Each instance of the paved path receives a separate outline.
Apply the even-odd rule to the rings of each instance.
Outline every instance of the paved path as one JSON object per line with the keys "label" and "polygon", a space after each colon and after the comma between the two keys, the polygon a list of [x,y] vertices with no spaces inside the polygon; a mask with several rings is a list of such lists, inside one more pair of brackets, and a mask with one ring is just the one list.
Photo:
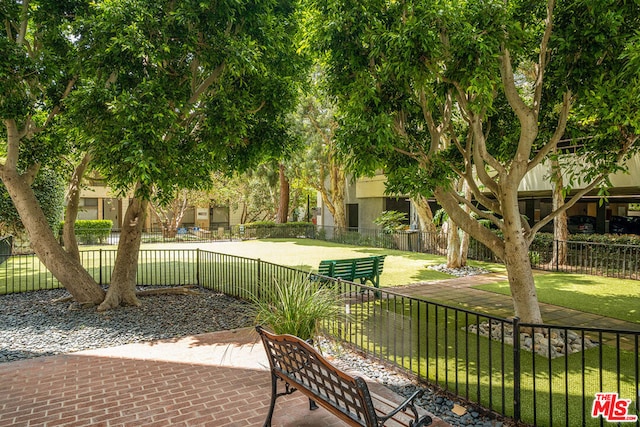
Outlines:
{"label": "paved path", "polygon": [[[400,286],[393,288],[395,292],[410,296],[423,298],[428,300],[445,304],[459,304],[470,310],[507,318],[514,317],[513,304],[510,296],[495,293],[472,288],[474,286],[508,280],[506,274],[496,273],[486,274]],[[544,303],[540,303],[543,320],[546,324],[585,327],[620,329],[630,331],[640,331],[640,324],[607,317]]]}

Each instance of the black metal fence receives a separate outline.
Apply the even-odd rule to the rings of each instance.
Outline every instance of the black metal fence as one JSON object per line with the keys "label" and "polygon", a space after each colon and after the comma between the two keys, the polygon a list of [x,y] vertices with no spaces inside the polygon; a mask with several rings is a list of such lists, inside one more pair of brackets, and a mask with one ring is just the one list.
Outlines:
{"label": "black metal fence", "polygon": [[0,239],[0,264],[4,262],[12,255],[13,249],[13,236],[6,236],[1,238]]}
{"label": "black metal fence", "polygon": [[[285,226],[252,228],[243,226],[221,227],[214,230],[195,227],[178,229],[176,233],[168,233],[160,229],[144,230],[142,239],[142,243],[190,243],[269,238],[307,238],[328,241],[337,243],[440,255],[447,255],[447,234],[441,231],[435,232],[412,231],[387,233],[377,229],[343,229],[331,227],[318,227],[311,225],[297,225],[289,227]],[[572,241],[565,242],[543,239],[532,243],[529,254],[532,266],[537,269],[621,278],[640,279],[640,246],[618,244]],[[491,262],[500,262],[488,247],[471,238],[468,254],[469,259]],[[86,244],[118,244],[120,232],[111,232],[107,237],[80,241]],[[558,258],[561,247],[566,248],[566,261]]]}
{"label": "black metal fence", "polygon": [[[630,331],[528,324],[456,308],[402,295],[390,289],[375,289],[344,281],[335,281],[333,288],[343,296],[343,310],[340,316],[323,324],[324,331],[374,358],[390,364],[421,380],[496,412],[529,424],[545,426],[603,425],[603,415],[616,415],[606,401],[599,406],[598,418],[591,417],[596,393],[614,393],[626,407],[628,415],[637,416],[640,403],[640,332]],[[259,298],[274,282],[307,276],[307,272],[258,260],[199,250],[141,250],[139,260],[137,283],[141,285],[197,285],[240,298]],[[13,255],[0,268],[0,293],[54,288],[60,286],[35,256]],[[115,258],[115,250],[82,251],[82,263],[99,283],[108,285]]]}
{"label": "black metal fence", "polygon": [[[640,280],[640,246],[616,244],[572,241],[543,240],[534,242],[530,248],[529,257],[533,267],[537,269]],[[447,234],[441,231],[435,232],[411,231],[388,234],[376,229],[354,230],[346,230],[330,227],[317,228],[314,233],[308,233],[307,237],[339,243],[393,249],[439,255],[447,255]],[[501,262],[488,247],[471,238],[468,254],[469,259],[490,262]],[[561,247],[566,248],[566,260],[562,261],[559,257]]]}
{"label": "black metal fence", "polygon": [[[201,227],[182,227],[175,230],[168,230],[160,228],[154,228],[144,229],[142,233],[142,243],[189,243],[208,242],[265,238],[289,238],[304,237],[309,238],[314,236],[316,231],[315,226],[298,223],[294,225],[285,224],[278,226],[249,226],[239,225],[213,228]],[[121,231],[115,230],[100,234],[93,229],[86,229],[76,228],[76,237],[79,245],[118,245]],[[60,235],[60,243],[64,244]]]}

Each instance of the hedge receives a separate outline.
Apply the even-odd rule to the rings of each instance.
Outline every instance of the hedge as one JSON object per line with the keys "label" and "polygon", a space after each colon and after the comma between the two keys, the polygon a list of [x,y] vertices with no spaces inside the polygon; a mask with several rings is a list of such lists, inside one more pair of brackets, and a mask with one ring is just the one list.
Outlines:
{"label": "hedge", "polygon": [[309,222],[299,222],[277,223],[270,221],[259,221],[238,226],[239,232],[240,235],[248,238],[285,238],[308,237],[315,231],[315,226]]}
{"label": "hedge", "polygon": [[[77,220],[75,223],[75,234],[79,243],[84,244],[104,243],[104,240],[108,238],[111,232],[113,224],[111,220]],[[62,230],[65,222],[60,222],[60,229]]]}

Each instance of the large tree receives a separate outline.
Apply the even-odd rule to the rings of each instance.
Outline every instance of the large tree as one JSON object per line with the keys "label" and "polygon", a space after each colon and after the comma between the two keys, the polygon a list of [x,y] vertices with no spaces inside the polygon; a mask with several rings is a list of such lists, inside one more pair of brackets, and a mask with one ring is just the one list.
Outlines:
{"label": "large tree", "polygon": [[[134,285],[138,251],[146,206],[154,195],[167,200],[179,188],[201,188],[207,185],[212,168],[228,171],[247,168],[265,156],[273,157],[280,151],[287,134],[286,114],[295,103],[295,80],[301,66],[292,43],[297,30],[293,3],[286,1],[239,1],[216,3],[130,0],[96,1],[21,0],[0,3],[0,16],[4,24],[0,39],[4,60],[0,66],[0,117],[2,121],[2,161],[0,175],[30,237],[32,247],[42,261],[80,304],[100,304],[100,310],[123,304],[137,304]],[[79,263],[59,246],[30,187],[43,162],[56,161],[68,150],[68,142],[81,141],[75,152],[86,151],[94,167],[122,196],[133,190],[135,197],[128,206],[111,285],[106,295]],[[73,138],[65,138],[63,131],[74,129]]]}
{"label": "large tree", "polygon": [[295,102],[295,82],[301,68],[293,43],[296,30],[293,4],[288,1],[240,1],[216,3],[137,0],[92,2],[93,16],[81,26],[79,45],[85,68],[89,73],[67,103],[81,120],[87,137],[86,149],[92,156],[92,163],[112,187],[121,192],[133,191],[134,197],[126,212],[110,287],[99,309],[107,309],[123,304],[139,304],[135,295],[135,277],[138,253],[147,205],[153,197],[170,200],[178,189],[197,189],[209,186],[212,170],[246,169],[264,157],[275,157],[287,142],[286,114]]}
{"label": "large tree", "polygon": [[[435,197],[458,226],[487,246],[506,264],[516,315],[526,322],[542,323],[528,251],[536,232],[603,182],[633,150],[638,133],[638,69],[631,67],[626,51],[640,25],[640,12],[637,2],[611,1],[536,2],[516,1],[459,2],[438,0],[397,2],[374,0],[355,2],[333,1],[312,1],[316,25],[310,26],[314,44],[326,52],[332,89],[342,111],[341,134],[342,148],[351,155],[361,173],[383,167],[393,191]],[[518,189],[525,176],[547,159],[567,132],[567,123],[571,115],[590,122],[597,131],[567,156],[578,167],[565,177],[565,185],[574,189],[566,203],[531,227],[519,211]],[[455,189],[461,178],[473,194],[471,202]],[[525,85],[524,70],[534,70],[533,85]],[[499,234],[481,224],[482,220],[491,222]]]}
{"label": "large tree", "polygon": [[70,292],[76,301],[82,304],[94,304],[104,299],[104,292],[83,268],[75,257],[67,253],[59,244],[35,195],[33,185],[41,168],[46,168],[48,164],[58,166],[61,156],[70,151],[70,140],[60,135],[59,116],[63,112],[62,104],[77,84],[78,71],[82,66],[71,29],[76,19],[88,13],[86,1],[31,0],[13,1],[0,2],[0,17],[4,28],[0,35],[0,49],[3,59],[0,64],[0,119],[2,123],[0,130],[0,177],[8,192],[31,242],[31,247],[43,263]]}

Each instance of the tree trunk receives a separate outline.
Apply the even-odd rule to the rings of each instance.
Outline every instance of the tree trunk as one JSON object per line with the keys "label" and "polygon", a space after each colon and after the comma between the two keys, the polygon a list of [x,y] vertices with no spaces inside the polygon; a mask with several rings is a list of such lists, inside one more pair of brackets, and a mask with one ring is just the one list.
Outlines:
{"label": "tree trunk", "polygon": [[437,228],[433,221],[433,213],[428,203],[428,200],[423,196],[418,196],[411,199],[415,207],[419,222],[419,226],[420,230],[425,232],[432,233],[437,232]]}
{"label": "tree trunk", "polygon": [[102,304],[98,307],[98,311],[104,311],[115,308],[121,305],[125,305],[140,306],[141,304],[136,295],[136,278],[139,252],[148,202],[134,198],[129,205],[125,214],[118,247],[117,255],[110,285],[106,296]]}
{"label": "tree trunk", "polygon": [[533,278],[533,274],[528,253],[528,244],[524,237],[517,199],[517,191],[510,191],[505,187],[503,194],[512,195],[503,199],[504,226],[502,239],[472,218],[459,206],[458,199],[447,190],[438,187],[434,191],[438,201],[445,209],[451,218],[462,228],[486,246],[491,249],[494,254],[504,262],[508,274],[515,314],[525,323],[542,323],[541,315]]}
{"label": "tree trunk", "polygon": [[461,256],[461,242],[460,238],[459,229],[457,225],[451,219],[447,219],[447,234],[448,238],[447,253],[447,268],[459,268],[463,266]]}
{"label": "tree trunk", "polygon": [[467,264],[469,247],[470,243],[470,235],[467,233],[463,231],[460,243],[460,262],[461,266],[466,266]]}
{"label": "tree trunk", "polygon": [[287,218],[289,209],[290,185],[288,179],[285,174],[285,170],[284,164],[279,164],[279,184],[280,182],[279,191],[279,201],[276,222],[282,224],[287,222]]}
{"label": "tree trunk", "polygon": [[72,175],[68,188],[66,196],[66,206],[63,230],[63,237],[64,247],[68,254],[79,262],[80,260],[78,245],[75,233],[75,223],[79,209],[80,191],[81,180],[91,159],[91,155],[87,153],[75,169]]}
{"label": "tree trunk", "polygon": [[[460,245],[460,259],[462,267],[467,265],[468,254],[471,236],[467,232],[463,230]],[[462,186],[464,190],[465,196],[467,200],[471,201],[473,197],[472,191],[466,181],[462,180]],[[470,209],[467,205],[463,208],[467,214],[470,214]]]}
{"label": "tree trunk", "polygon": [[[569,236],[568,229],[568,216],[566,211],[564,211],[554,218],[554,231],[553,256],[548,267],[554,268],[567,263],[567,241]],[[555,211],[561,208],[565,202],[563,190],[564,185],[559,163],[557,160],[552,160],[551,168],[553,188],[553,193],[552,210]]]}
{"label": "tree trunk", "polygon": [[540,324],[543,323],[537,296],[533,274],[528,253],[528,246],[521,232],[519,233],[511,231],[507,237],[507,231],[505,231],[505,256],[504,260],[508,275],[509,283],[514,306],[515,315],[524,322]]}
{"label": "tree trunk", "polygon": [[[450,217],[447,222],[449,231],[448,238],[447,261],[447,268],[460,268],[466,266],[468,248],[470,239],[468,233],[463,230],[456,225]],[[458,191],[464,190],[466,200],[471,200],[472,196],[469,186],[465,183],[464,179],[460,179],[457,185],[458,187]],[[470,215],[470,210],[468,206],[464,206],[463,209],[466,215]]]}
{"label": "tree trunk", "polygon": [[517,187],[514,183],[504,183],[504,196],[502,205],[504,216],[503,220],[504,262],[507,270],[515,314],[523,322],[541,324],[542,320],[529,254],[529,242],[525,237],[523,230],[522,217],[519,210]]}
{"label": "tree trunk", "polygon": [[326,179],[326,175],[321,172],[321,177],[314,186],[316,190],[320,192],[322,198],[324,203],[334,219],[334,226],[339,230],[345,230],[347,227],[347,223],[345,205],[345,174],[343,169],[336,165],[329,165],[330,170],[329,174],[329,189],[325,186]]}
{"label": "tree trunk", "polygon": [[67,253],[58,243],[36,198],[25,176],[21,175],[14,169],[4,167],[2,171],[2,180],[6,187],[18,212],[30,239],[32,248],[40,260],[53,275],[69,292],[77,303],[82,305],[92,306],[102,303],[105,294],[103,290],[82,266],[80,262]]}

